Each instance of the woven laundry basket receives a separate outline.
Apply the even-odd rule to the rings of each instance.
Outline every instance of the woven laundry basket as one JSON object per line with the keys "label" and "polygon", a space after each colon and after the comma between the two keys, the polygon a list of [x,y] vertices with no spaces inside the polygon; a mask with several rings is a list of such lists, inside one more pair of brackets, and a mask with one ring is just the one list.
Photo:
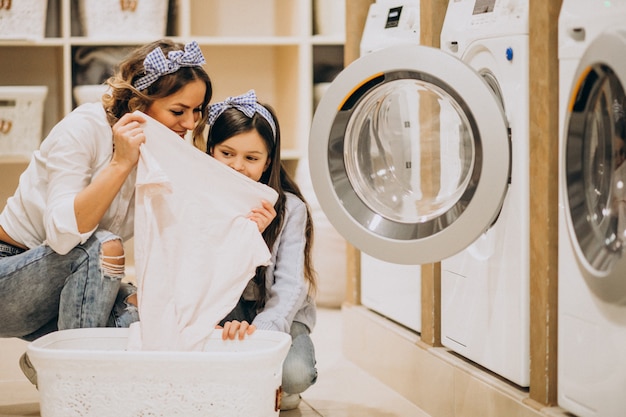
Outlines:
{"label": "woven laundry basket", "polygon": [[48,0],[13,0],[11,1],[0,1],[0,39],[21,39],[36,40],[44,38],[45,34],[46,17]]}
{"label": "woven laundry basket", "polygon": [[167,23],[168,9],[168,0],[79,0],[79,9],[81,22],[83,30],[83,35],[92,38],[121,39],[154,40],[165,36]]}
{"label": "woven laundry basket", "polygon": [[30,158],[32,152],[38,149],[42,139],[42,129],[45,98],[48,90],[47,86],[0,86],[0,157],[21,157]]}
{"label": "woven laundry basket", "polygon": [[221,340],[221,330],[214,330],[204,352],[138,351],[127,351],[129,328],[92,328],[57,331],[41,337],[28,345],[27,350],[30,360],[37,371],[41,415],[47,417],[135,417],[139,416],[162,417],[278,417],[281,392],[282,366],[291,344],[291,338],[287,333],[259,330],[242,340]]}

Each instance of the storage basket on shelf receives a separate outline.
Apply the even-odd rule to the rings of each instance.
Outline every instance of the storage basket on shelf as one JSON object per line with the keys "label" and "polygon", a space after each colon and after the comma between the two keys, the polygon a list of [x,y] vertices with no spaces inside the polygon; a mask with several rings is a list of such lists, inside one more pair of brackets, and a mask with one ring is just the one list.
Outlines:
{"label": "storage basket on shelf", "polygon": [[79,11],[84,36],[92,38],[152,40],[163,37],[166,33],[168,9],[168,0],[79,0]]}
{"label": "storage basket on shelf", "polygon": [[0,1],[0,39],[23,39],[36,40],[44,38],[45,34],[45,30],[48,0],[13,0],[11,1]]}
{"label": "storage basket on shelf", "polygon": [[42,138],[42,133],[44,102],[48,90],[47,86],[0,86],[0,158],[11,157],[30,158],[32,152],[39,148]]}
{"label": "storage basket on shelf", "polygon": [[72,417],[76,416],[121,417],[149,416],[154,417],[211,417],[278,417],[283,363],[291,344],[291,338],[287,333],[259,330],[242,340],[221,340],[221,330],[214,330],[204,352],[140,351],[126,351],[129,332],[128,328],[93,328],[65,330],[50,333],[30,343],[27,349],[29,357],[37,371],[41,415],[48,417]]}
{"label": "storage basket on shelf", "polygon": [[100,102],[102,97],[109,89],[106,84],[97,84],[93,85],[78,85],[73,88],[73,95],[77,106],[85,103]]}

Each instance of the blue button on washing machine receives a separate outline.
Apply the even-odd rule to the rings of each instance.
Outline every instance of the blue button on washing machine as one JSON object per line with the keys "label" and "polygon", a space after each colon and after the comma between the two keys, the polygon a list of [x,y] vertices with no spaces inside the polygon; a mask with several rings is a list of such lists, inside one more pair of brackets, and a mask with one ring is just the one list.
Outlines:
{"label": "blue button on washing machine", "polygon": [[510,47],[509,46],[506,50],[506,57],[508,61],[512,61],[513,57],[513,49]]}

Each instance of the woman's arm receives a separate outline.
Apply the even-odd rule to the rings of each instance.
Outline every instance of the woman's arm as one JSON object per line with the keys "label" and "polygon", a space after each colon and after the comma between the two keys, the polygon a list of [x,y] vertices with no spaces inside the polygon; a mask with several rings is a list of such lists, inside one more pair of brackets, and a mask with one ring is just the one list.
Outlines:
{"label": "woman's arm", "polygon": [[[45,191],[41,201],[33,201],[32,205],[42,205],[43,219],[32,219],[43,227],[42,239],[59,254],[66,254],[78,244],[85,241],[100,222],[138,158],[140,145],[144,138],[138,134],[139,119],[130,114],[122,118],[115,126],[116,135],[109,125],[102,107],[92,106],[81,106],[57,124],[42,143],[39,153],[36,157],[36,165],[40,176],[45,182]],[[124,125],[125,129],[118,131]]]}
{"label": "woman's arm", "polygon": [[86,188],[78,193],[74,201],[74,211],[79,232],[86,233],[94,229],[98,224],[106,212],[128,176],[135,166],[139,158],[139,146],[146,141],[142,126],[145,121],[143,117],[137,114],[130,113],[123,116],[112,128],[114,148],[113,155],[111,162]]}

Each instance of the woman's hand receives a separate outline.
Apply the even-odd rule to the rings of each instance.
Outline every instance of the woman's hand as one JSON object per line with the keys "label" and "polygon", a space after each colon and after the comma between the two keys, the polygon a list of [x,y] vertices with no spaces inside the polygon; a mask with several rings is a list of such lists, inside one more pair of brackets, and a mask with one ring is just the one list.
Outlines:
{"label": "woman's hand", "polygon": [[262,207],[258,207],[254,208],[248,216],[248,218],[256,223],[260,232],[263,233],[268,226],[269,226],[276,216],[276,212],[273,205],[269,202],[265,200],[262,200]]}
{"label": "woman's hand", "polygon": [[220,325],[216,326],[217,329],[222,329],[222,340],[233,340],[238,337],[239,340],[243,340],[246,334],[249,335],[253,334],[257,327],[245,321],[240,322],[236,320],[232,320],[225,323],[223,328]]}
{"label": "woman's hand", "polygon": [[147,120],[139,114],[127,113],[118,120],[112,128],[113,134],[113,161],[118,164],[132,168],[137,164],[139,157],[139,148],[141,144],[145,143],[146,138],[144,133],[143,124]]}

